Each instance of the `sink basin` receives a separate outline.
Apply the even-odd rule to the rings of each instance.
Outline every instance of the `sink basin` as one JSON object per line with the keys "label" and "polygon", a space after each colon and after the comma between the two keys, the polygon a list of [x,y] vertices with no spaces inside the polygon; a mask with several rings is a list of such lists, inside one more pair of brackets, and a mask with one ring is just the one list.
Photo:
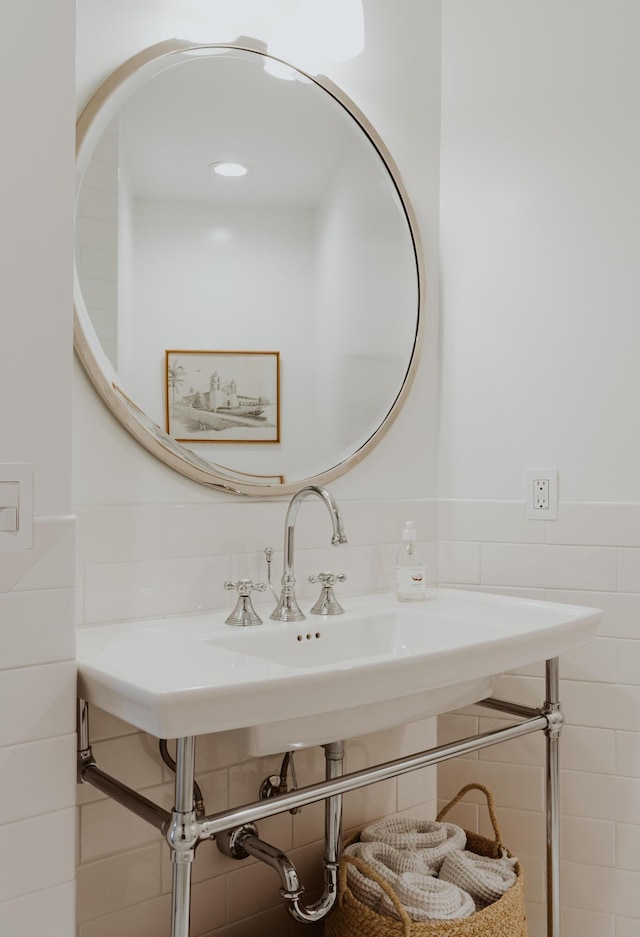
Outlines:
{"label": "sink basin", "polygon": [[80,630],[78,637],[79,696],[158,738],[171,738],[215,732],[224,734],[246,754],[265,755],[352,737],[444,712],[489,696],[499,676],[506,671],[571,651],[592,639],[602,614],[600,610],[462,590],[432,589],[424,602],[404,605],[388,594],[344,598],[347,613],[333,617],[308,616],[304,622],[272,622],[267,618],[271,608],[259,609],[264,625],[237,629],[225,624],[226,611],[179,618],[130,623]]}

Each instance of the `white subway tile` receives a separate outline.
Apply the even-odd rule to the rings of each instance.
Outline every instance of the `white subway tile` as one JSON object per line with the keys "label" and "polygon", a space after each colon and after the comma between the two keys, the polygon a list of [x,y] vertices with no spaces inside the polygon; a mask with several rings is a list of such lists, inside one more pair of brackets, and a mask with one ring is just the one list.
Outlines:
{"label": "white subway tile", "polygon": [[78,896],[77,917],[78,923],[83,923],[160,895],[161,891],[160,870],[160,851],[167,848],[165,843],[159,843],[152,846],[81,866],[77,869],[77,886]]}
{"label": "white subway tile", "polygon": [[2,654],[0,658],[0,670],[75,659],[75,595],[72,589],[58,589],[33,592],[20,592],[0,593],[0,642],[2,646]]}
{"label": "white subway tile", "polygon": [[596,681],[615,683],[618,678],[617,651],[616,647],[617,643],[614,639],[597,637],[587,645],[562,656],[562,675],[564,679],[580,680],[589,682]]}
{"label": "white subway tile", "polygon": [[588,911],[619,914],[623,916],[640,919],[640,873],[631,872],[569,862],[562,862],[561,867],[562,893],[565,906]]}
{"label": "white subway tile", "polygon": [[615,761],[616,757],[616,731],[589,727],[582,727],[566,724],[563,729],[560,738],[561,760],[562,767],[570,770],[609,774],[616,773]]}
{"label": "white subway tile", "polygon": [[347,546],[347,580],[346,585],[348,593],[353,594],[390,590],[394,589],[395,577],[395,560],[397,549],[395,544],[377,544],[379,545],[359,546]]}
{"label": "white subway tile", "polygon": [[75,838],[74,833],[74,809],[67,809],[0,826],[0,902],[74,881]]}
{"label": "white subway tile", "polygon": [[[615,761],[615,772],[619,775],[634,778],[640,778],[640,731],[626,732],[624,731],[619,731],[615,733],[616,756]],[[640,723],[635,727],[640,730]]]}
{"label": "white subway tile", "polygon": [[640,924],[640,918],[627,918],[616,915],[615,920],[615,937],[637,937]]}
{"label": "white subway tile", "polygon": [[82,291],[86,306],[93,312],[99,309],[107,311],[111,314],[117,307],[117,283],[113,281],[88,278],[83,278],[82,283]]}
{"label": "white subway tile", "polygon": [[616,642],[617,660],[617,678],[620,683],[640,685],[640,640],[619,640]]}
{"label": "white subway tile", "polygon": [[557,521],[547,523],[547,542],[557,544],[593,545],[608,546],[640,546],[640,503],[594,502],[562,502]]}
{"label": "white subway tile", "polygon": [[[457,763],[453,760],[445,762],[439,766],[439,798],[449,800],[467,783],[479,781],[491,790],[498,808],[542,810],[543,804],[543,768],[531,766],[511,765],[507,771],[503,765],[478,761],[474,762],[466,761]],[[481,805],[480,813],[484,812],[486,800],[483,794],[477,791],[471,791],[464,800]]]}
{"label": "white subway tile", "polygon": [[438,579],[440,583],[456,583],[479,584],[481,580],[481,549],[479,543],[454,541],[440,541],[438,548]]}
{"label": "white subway tile", "polygon": [[0,712],[11,713],[11,719],[0,720],[0,746],[13,745],[67,734],[75,730],[76,668],[75,661],[32,667],[27,667],[14,670],[0,671]]}
{"label": "white subway tile", "polygon": [[488,584],[569,589],[616,590],[616,549],[611,547],[562,546],[542,544],[490,544],[482,544],[482,584]]}
{"label": "white subway tile", "polygon": [[638,726],[638,716],[640,712],[640,687],[636,686],[581,682],[572,680],[562,681],[560,698],[567,721],[576,725],[634,731]]}
{"label": "white subway tile", "polygon": [[[395,503],[395,518],[393,534],[391,539],[395,544],[399,544],[401,540],[401,532],[407,520],[412,520],[418,533],[419,541],[424,542],[437,541],[439,536],[438,519],[438,505],[436,500],[400,500]],[[371,518],[377,521],[377,501],[369,504]],[[370,538],[370,542],[375,542],[379,539],[375,535]]]}
{"label": "white subway tile", "polygon": [[562,769],[561,774],[561,812],[566,816],[580,817],[590,819],[599,819],[640,825],[640,780],[570,771]]}
{"label": "white subway tile", "polygon": [[78,261],[78,266],[82,276],[91,277],[113,281],[117,279],[117,252],[114,250],[97,249],[92,247],[83,246],[77,251]]}
{"label": "white subway tile", "polygon": [[640,618],[640,595],[636,594],[619,592],[615,593],[609,592],[572,591],[560,589],[549,592],[544,596],[549,600],[602,609],[604,613],[603,618],[598,630],[599,635],[608,637],[629,638],[638,638],[638,622]]}
{"label": "white subway tile", "polygon": [[[368,545],[384,543],[396,544],[400,536],[396,513],[396,504],[392,501],[379,500],[381,501],[349,501],[339,502],[343,518],[345,531],[349,545]],[[421,539],[431,539],[432,527],[425,520],[420,525],[415,521]],[[422,519],[427,512],[420,506],[410,503],[411,507],[407,506],[407,510],[412,510],[414,514],[420,513]]]}
{"label": "white subway tile", "polygon": [[2,554],[2,564],[0,564],[0,592],[47,589],[73,588],[75,584],[75,517],[35,517],[33,521],[33,549]]}
{"label": "white subway tile", "polygon": [[76,245],[83,247],[93,247],[105,250],[117,251],[117,245],[118,231],[116,222],[90,218],[81,216],[77,219],[75,228],[76,238]]}
{"label": "white subway tile", "polygon": [[612,822],[597,820],[592,820],[582,817],[562,817],[561,822],[561,858],[590,865],[614,867],[616,863],[616,825]]}
{"label": "white subway tile", "polygon": [[640,548],[619,548],[617,552],[618,589],[623,592],[640,592]]}
{"label": "white subway tile", "polygon": [[74,806],[76,789],[76,736],[74,734],[45,740],[0,748],[0,776],[2,780],[2,797],[0,801],[0,824],[55,811]]}
{"label": "white subway tile", "polygon": [[561,908],[561,922],[562,934],[566,937],[616,937],[614,915],[597,913],[592,911],[584,911],[580,909]]}
{"label": "white subway tile", "polygon": [[84,565],[115,562],[120,563],[134,561],[159,559],[162,555],[162,507],[158,505],[109,505],[111,506],[82,507],[77,509],[77,536],[79,561]]}
{"label": "white subway tile", "polygon": [[171,898],[168,894],[132,906],[117,912],[80,925],[78,932],[78,937],[170,937],[171,929]]}
{"label": "white subway tile", "polygon": [[616,855],[616,863],[619,868],[626,869],[631,871],[640,872],[640,826],[634,826],[624,823],[620,823],[616,825],[615,853]]}
{"label": "white subway tile", "polygon": [[22,897],[0,903],[0,933],[8,937],[33,937],[46,934],[46,937],[69,937],[74,932],[75,912],[75,889],[73,881],[65,884],[29,893]]}
{"label": "white subway tile", "polygon": [[222,585],[229,577],[230,565],[227,557],[206,558],[88,566],[85,573],[85,613],[87,623],[118,621],[193,612],[202,610],[227,607],[229,598]]}
{"label": "white subway tile", "polygon": [[108,192],[117,193],[118,189],[118,167],[117,162],[96,158],[89,161],[82,183],[88,187]]}
{"label": "white subway tile", "polygon": [[439,533],[441,540],[475,541],[509,543],[543,543],[545,539],[545,523],[532,523],[526,520],[524,502],[518,501],[504,501],[442,500],[438,503]]}
{"label": "white subway tile", "polygon": [[163,510],[163,555],[170,558],[175,557],[205,556],[250,553],[262,553],[266,546],[272,546],[282,556],[286,506],[279,502],[240,504],[231,501],[222,503],[186,504],[164,505]]}
{"label": "white subway tile", "polygon": [[[227,918],[227,895],[228,885],[225,876],[194,885],[191,891],[192,898],[191,911],[191,925],[190,929],[192,937],[200,937],[211,932],[224,925]],[[278,892],[278,880],[273,870],[269,870],[275,878],[276,890]]]}

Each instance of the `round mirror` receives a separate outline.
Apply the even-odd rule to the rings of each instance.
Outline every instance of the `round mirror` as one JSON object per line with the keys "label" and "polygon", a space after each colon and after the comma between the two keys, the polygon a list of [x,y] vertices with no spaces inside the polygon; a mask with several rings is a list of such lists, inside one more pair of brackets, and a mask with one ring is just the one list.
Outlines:
{"label": "round mirror", "polygon": [[140,53],[117,70],[90,100],[78,120],[75,270],[75,348],[90,378],[115,417],[153,454],[188,477],[222,490],[253,495],[290,494],[302,484],[328,482],[362,458],[383,434],[406,395],[417,361],[421,324],[422,267],[416,224],[398,173],[377,134],[351,101],[326,79],[315,79],[269,56],[252,42],[205,46],[171,40]]}

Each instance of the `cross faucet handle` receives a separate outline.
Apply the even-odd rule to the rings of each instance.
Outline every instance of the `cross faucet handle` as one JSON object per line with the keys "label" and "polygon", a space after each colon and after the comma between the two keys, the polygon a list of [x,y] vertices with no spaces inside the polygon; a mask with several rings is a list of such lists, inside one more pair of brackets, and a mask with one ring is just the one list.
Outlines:
{"label": "cross faucet handle", "polygon": [[232,625],[243,626],[262,624],[262,620],[253,607],[251,600],[251,593],[253,590],[263,592],[266,590],[266,583],[255,583],[249,579],[242,578],[235,582],[228,580],[224,582],[224,588],[229,591],[234,589],[238,592],[238,597],[236,605],[232,613],[225,619],[225,623]]}
{"label": "cross faucet handle", "polygon": [[337,582],[344,582],[347,578],[345,573],[338,574],[331,572],[321,572],[316,575],[312,575],[307,578],[310,583],[322,583],[321,595],[311,610],[311,614],[324,615],[335,615],[344,613],[344,610],[337,600],[333,591],[333,585]]}
{"label": "cross faucet handle", "polygon": [[331,572],[321,572],[316,575],[309,576],[308,581],[311,583],[321,583],[327,586],[332,586],[336,582],[341,582],[346,581],[346,574],[342,573],[338,574]]}
{"label": "cross faucet handle", "polygon": [[266,590],[266,583],[254,583],[251,579],[241,578],[235,582],[228,580],[224,582],[224,588],[227,590],[237,589],[238,595],[248,597],[252,590],[263,592]]}

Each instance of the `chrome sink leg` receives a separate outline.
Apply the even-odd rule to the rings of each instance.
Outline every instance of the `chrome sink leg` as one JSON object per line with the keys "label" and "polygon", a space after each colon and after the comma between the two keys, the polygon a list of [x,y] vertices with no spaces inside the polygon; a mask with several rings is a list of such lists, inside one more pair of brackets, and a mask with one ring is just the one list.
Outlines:
{"label": "chrome sink leg", "polygon": [[171,937],[189,937],[191,873],[196,846],[199,840],[193,795],[195,750],[195,737],[185,737],[177,740],[176,756],[175,803],[170,824],[166,832],[166,837],[171,849],[171,858],[173,865],[172,890],[172,924]]}
{"label": "chrome sink leg", "polygon": [[546,739],[546,820],[547,848],[546,856],[547,892],[547,937],[560,937],[560,888],[559,855],[560,826],[559,811],[559,736],[564,720],[559,701],[559,675],[558,658],[553,658],[545,662],[545,697],[544,712],[548,720],[548,726],[545,731]]}

